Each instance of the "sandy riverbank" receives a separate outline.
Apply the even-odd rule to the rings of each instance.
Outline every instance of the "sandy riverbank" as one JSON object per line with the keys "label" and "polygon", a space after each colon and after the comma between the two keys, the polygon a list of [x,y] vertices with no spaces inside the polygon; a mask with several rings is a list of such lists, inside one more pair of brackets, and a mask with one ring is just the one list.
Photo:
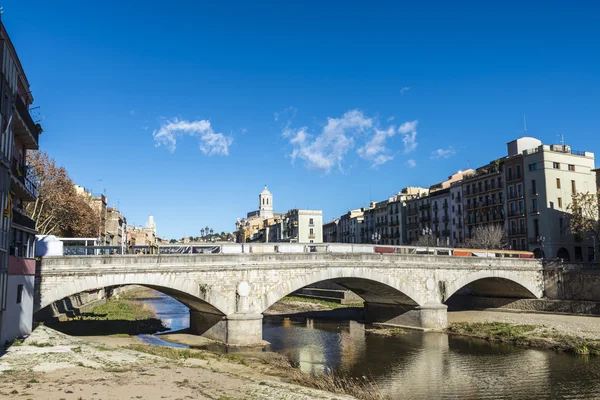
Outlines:
{"label": "sandy riverbank", "polygon": [[[6,354],[0,358],[0,371],[2,382],[0,389],[0,398],[16,398],[21,399],[34,398],[76,400],[141,399],[182,399],[187,398],[204,399],[353,399],[349,396],[339,395],[286,383],[276,372],[281,369],[282,360],[248,361],[242,358],[213,355],[209,353],[186,350],[197,355],[177,355],[177,359],[167,358],[128,349],[71,337],[41,325],[21,344],[11,346]],[[112,337],[125,346],[132,344],[132,338]]]}

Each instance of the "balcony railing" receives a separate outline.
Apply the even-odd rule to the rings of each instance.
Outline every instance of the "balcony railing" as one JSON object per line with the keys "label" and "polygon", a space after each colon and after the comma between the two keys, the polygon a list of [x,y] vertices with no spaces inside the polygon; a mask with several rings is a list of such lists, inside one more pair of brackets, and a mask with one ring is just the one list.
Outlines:
{"label": "balcony railing", "polygon": [[13,224],[16,224],[29,229],[35,230],[36,228],[36,222],[30,218],[25,215],[20,213],[20,212],[15,210],[15,212],[13,212],[12,221]]}
{"label": "balcony railing", "polygon": [[538,192],[537,188],[535,189],[529,189],[528,193],[529,193],[530,196],[538,196]]}
{"label": "balcony railing", "polygon": [[537,207],[530,207],[529,212],[532,214],[539,214],[539,208]]}
{"label": "balcony railing", "polygon": [[[39,141],[39,132],[41,129],[35,123],[31,117],[24,102],[22,101],[21,97],[17,95],[16,97],[15,106],[20,118],[22,119],[27,129],[30,133],[32,138],[35,142],[35,146],[32,146],[36,148]],[[29,144],[33,145],[32,143]]]}
{"label": "balcony railing", "polygon": [[25,188],[34,199],[38,196],[37,186],[32,171],[29,166],[25,165],[21,163],[15,158],[13,158],[12,169],[12,174],[16,180],[23,184]]}

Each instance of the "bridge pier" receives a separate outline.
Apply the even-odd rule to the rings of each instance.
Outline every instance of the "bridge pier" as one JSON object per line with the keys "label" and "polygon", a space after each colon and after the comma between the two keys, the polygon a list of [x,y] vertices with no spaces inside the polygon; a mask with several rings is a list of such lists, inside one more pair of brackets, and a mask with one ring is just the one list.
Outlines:
{"label": "bridge pier", "polygon": [[200,335],[223,343],[230,346],[252,346],[263,344],[262,335],[262,314],[241,313],[237,313],[226,316],[197,311],[190,310],[190,331],[194,334]]}
{"label": "bridge pier", "polygon": [[403,327],[427,330],[440,330],[447,328],[447,306],[440,303],[427,303],[422,306],[417,306],[397,304],[373,303],[365,303],[365,318],[368,323],[381,323]]}

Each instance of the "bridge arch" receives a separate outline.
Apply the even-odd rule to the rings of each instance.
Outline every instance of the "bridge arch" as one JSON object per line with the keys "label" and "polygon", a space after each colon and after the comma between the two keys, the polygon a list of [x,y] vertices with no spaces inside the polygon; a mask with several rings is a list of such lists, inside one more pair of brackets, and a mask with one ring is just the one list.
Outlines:
{"label": "bridge arch", "polygon": [[153,289],[168,295],[179,301],[193,311],[221,315],[227,315],[230,311],[230,306],[226,299],[216,293],[209,292],[204,294],[204,299],[200,297],[199,288],[195,280],[173,274],[108,274],[104,275],[84,276],[78,277],[50,288],[40,288],[42,295],[34,310],[36,312],[56,302],[79,293],[95,289],[118,286],[138,285]]}
{"label": "bridge arch", "polygon": [[516,271],[506,270],[483,270],[459,276],[456,280],[446,284],[443,300],[445,302],[462,289],[469,288],[478,295],[492,297],[515,298],[541,298],[543,294],[541,286],[537,281],[523,276]]}
{"label": "bridge arch", "polygon": [[404,280],[395,278],[388,273],[370,268],[343,268],[335,267],[333,268],[317,268],[312,272],[296,277],[271,288],[262,297],[261,313],[286,296],[309,285],[327,281],[333,282],[347,289],[352,291],[365,300],[366,303],[383,303],[410,306],[414,307],[425,304],[426,300],[416,289],[413,285],[408,284],[408,279]]}

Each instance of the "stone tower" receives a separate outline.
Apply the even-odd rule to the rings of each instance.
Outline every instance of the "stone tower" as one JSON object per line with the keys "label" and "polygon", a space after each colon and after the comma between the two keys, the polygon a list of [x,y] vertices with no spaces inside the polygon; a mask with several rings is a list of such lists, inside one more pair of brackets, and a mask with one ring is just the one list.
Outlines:
{"label": "stone tower", "polygon": [[265,184],[264,190],[259,194],[259,214],[261,218],[273,218],[273,196]]}

